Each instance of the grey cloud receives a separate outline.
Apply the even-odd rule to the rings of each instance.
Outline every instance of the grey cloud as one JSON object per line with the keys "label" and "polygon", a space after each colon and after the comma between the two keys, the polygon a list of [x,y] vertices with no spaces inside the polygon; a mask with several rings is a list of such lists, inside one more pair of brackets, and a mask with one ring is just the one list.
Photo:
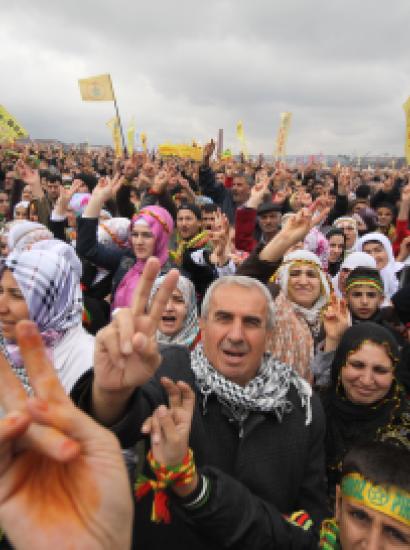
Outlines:
{"label": "grey cloud", "polygon": [[9,5],[0,18],[0,59],[2,70],[2,101],[36,137],[55,137],[69,141],[89,140],[106,144],[111,139],[104,123],[113,115],[112,105],[83,103],[79,96],[77,79],[105,72],[112,74],[124,124],[134,113],[139,131],[145,130],[153,146],[166,139],[180,141],[196,138],[204,141],[220,127],[226,128],[226,142],[236,150],[235,123],[242,118],[251,151],[272,151],[281,110],[291,110],[294,116],[287,150],[292,153],[366,151],[401,153],[403,149],[404,119],[401,105],[410,93],[410,62],[407,58],[407,27],[410,5],[407,0],[386,4],[380,0],[333,0],[295,0],[286,2],[231,0],[185,1],[140,3],[127,1],[67,3],[22,0]]}

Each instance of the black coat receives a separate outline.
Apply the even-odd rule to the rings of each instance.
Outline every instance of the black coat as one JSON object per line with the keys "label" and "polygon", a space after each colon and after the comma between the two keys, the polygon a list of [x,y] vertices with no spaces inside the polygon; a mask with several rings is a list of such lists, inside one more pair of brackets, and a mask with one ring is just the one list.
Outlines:
{"label": "black coat", "polygon": [[[253,413],[245,420],[243,437],[239,438],[239,427],[231,418],[229,412],[211,395],[208,399],[205,415],[202,409],[201,394],[196,390],[196,402],[190,438],[190,443],[199,472],[204,474],[211,480],[211,498],[202,508],[187,513],[176,496],[171,497],[171,511],[172,521],[170,525],[154,524],[149,519],[152,496],[145,497],[136,507],[134,530],[134,547],[146,550],[164,548],[211,550],[226,548],[261,550],[266,549],[317,549],[317,537],[314,531],[307,532],[287,522],[282,515],[305,509],[318,526],[327,513],[325,501],[324,448],[323,444],[325,429],[324,416],[318,397],[314,395],[312,401],[313,420],[309,426],[305,425],[306,411],[301,405],[296,391],[292,388],[287,395],[294,409],[279,423],[274,414]],[[131,397],[125,417],[112,428],[125,448],[132,446],[141,436],[140,428],[143,422],[159,404],[166,403],[166,396],[159,382],[159,376],[167,376],[174,380],[182,380],[196,388],[188,350],[179,346],[169,346],[162,349],[163,361],[155,377]],[[85,411],[90,412],[92,374],[79,381],[71,394],[74,399]]]}

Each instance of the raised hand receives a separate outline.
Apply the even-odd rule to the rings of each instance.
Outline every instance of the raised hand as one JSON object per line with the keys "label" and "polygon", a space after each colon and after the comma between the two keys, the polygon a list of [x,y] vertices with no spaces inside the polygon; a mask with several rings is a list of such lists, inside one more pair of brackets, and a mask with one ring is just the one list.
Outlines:
{"label": "raised hand", "polygon": [[31,187],[42,184],[41,183],[39,171],[32,168],[28,165],[20,158],[16,163],[15,167],[18,175],[21,180],[25,183]]}
{"label": "raised hand", "polygon": [[215,149],[215,144],[212,138],[211,141],[205,145],[203,151],[203,155],[204,159],[210,160],[209,159],[212,155]]}
{"label": "raised hand", "polygon": [[268,186],[270,181],[268,177],[266,177],[261,179],[251,188],[250,192],[250,196],[246,204],[247,207],[257,209],[260,204],[261,204],[263,200],[265,195],[269,192]]}
{"label": "raised hand", "polygon": [[156,193],[163,193],[165,190],[168,184],[169,178],[169,174],[167,170],[164,169],[160,171],[155,175],[153,183],[152,188]]}
{"label": "raised hand", "polygon": [[317,226],[322,224],[327,217],[331,209],[331,204],[329,198],[325,196],[321,196],[311,205],[310,209],[314,212],[312,218],[311,223],[311,227]]}
{"label": "raised hand", "polygon": [[326,335],[325,351],[331,351],[336,349],[344,333],[351,324],[351,318],[345,299],[338,300],[335,295],[332,295],[328,305],[323,314],[323,323]]}
{"label": "raised hand", "polygon": [[403,188],[401,194],[401,201],[406,203],[409,204],[410,204],[410,184],[408,184],[404,187]]}
{"label": "raised hand", "polygon": [[281,232],[285,233],[288,239],[292,241],[291,246],[303,240],[312,227],[312,222],[313,218],[312,213],[312,208],[303,208],[292,216],[290,216]]}
{"label": "raised hand", "polygon": [[145,421],[141,429],[142,433],[151,435],[151,447],[154,458],[161,464],[168,466],[174,466],[180,464],[184,458],[187,452],[189,444],[189,438],[195,402],[195,396],[193,391],[188,384],[181,381],[175,383],[168,378],[162,377],[161,382],[168,395],[168,399],[169,407],[162,405],[155,410],[152,416]]}
{"label": "raised hand", "polygon": [[[152,256],[147,262],[135,290],[131,307],[118,310],[114,316],[112,322],[97,334],[95,344],[94,375],[94,383],[93,392],[95,413],[100,420],[106,423],[120,413],[126,399],[131,395],[136,388],[142,385],[152,377],[160,364],[161,360],[156,340],[156,332],[165,307],[178,281],[179,273],[176,269],[171,270],[166,276],[161,286],[153,299],[148,313],[150,293],[154,282],[160,270],[159,260]],[[115,407],[114,402],[118,404],[118,410],[114,411]]]}
{"label": "raised hand", "polygon": [[48,358],[40,335],[34,323],[22,320],[17,326],[17,338],[35,397],[29,398],[4,357],[0,355],[0,403],[8,415],[0,421],[0,523],[14,548],[34,550],[48,548],[80,548],[129,548],[131,536],[132,508],[128,478],[118,442],[112,433],[100,426],[76,407],[65,393]]}

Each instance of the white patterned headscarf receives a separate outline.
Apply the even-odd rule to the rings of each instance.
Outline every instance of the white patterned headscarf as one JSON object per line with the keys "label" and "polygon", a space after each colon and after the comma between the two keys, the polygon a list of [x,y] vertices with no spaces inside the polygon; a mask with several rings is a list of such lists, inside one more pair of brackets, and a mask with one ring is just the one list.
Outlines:
{"label": "white patterned headscarf", "polygon": [[49,231],[47,227],[40,223],[22,220],[16,220],[10,228],[7,238],[8,240],[8,247],[10,252],[14,250],[21,251],[30,249],[37,241],[53,239],[53,234]]}
{"label": "white patterned headscarf", "polygon": [[[1,273],[7,268],[12,272],[27,305],[30,319],[36,323],[47,348],[53,348],[64,336],[68,330],[82,323],[82,292],[80,286],[81,264],[72,248],[61,241],[50,240],[38,243],[29,250],[20,252],[14,251],[2,262]],[[17,346],[12,342],[6,341],[6,346],[9,357],[15,369],[22,369],[22,360]]]}
{"label": "white patterned headscarf", "polygon": [[286,255],[281,265],[275,275],[275,282],[278,283],[284,295],[288,298],[288,293],[289,273],[292,266],[296,263],[305,262],[308,264],[313,264],[317,269],[320,277],[321,285],[321,292],[319,297],[315,304],[310,308],[306,308],[295,303],[291,302],[294,309],[297,313],[303,317],[313,332],[316,337],[319,331],[321,320],[321,312],[328,302],[330,297],[331,287],[324,271],[323,271],[320,259],[313,253],[307,250],[296,250]]}
{"label": "white patterned headscarf", "polygon": [[104,221],[99,224],[97,232],[97,239],[99,243],[109,247],[114,247],[122,249],[128,248],[130,247],[129,234],[131,221],[127,218],[121,217],[115,217]]}
{"label": "white patterned headscarf", "polygon": [[[157,330],[157,341],[162,344],[176,344],[189,347],[195,342],[199,332],[199,328],[197,312],[196,297],[195,288],[191,281],[184,276],[180,274],[177,285],[177,289],[181,292],[185,304],[187,308],[187,313],[180,331],[176,334],[172,336],[167,336]],[[162,283],[165,276],[160,276],[155,281],[151,293],[151,301]]]}

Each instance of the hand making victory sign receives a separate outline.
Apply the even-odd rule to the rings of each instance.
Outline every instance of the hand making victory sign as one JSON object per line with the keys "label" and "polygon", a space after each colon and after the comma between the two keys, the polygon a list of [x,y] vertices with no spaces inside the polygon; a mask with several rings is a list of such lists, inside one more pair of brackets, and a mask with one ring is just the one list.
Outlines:
{"label": "hand making victory sign", "polygon": [[148,311],[151,290],[154,282],[159,273],[160,265],[157,258],[152,257],[147,261],[134,293],[131,308],[121,308],[114,316],[112,322],[98,333],[96,338],[94,372],[93,399],[94,413],[99,420],[108,426],[113,423],[121,414],[127,399],[135,390],[149,380],[155,373],[160,364],[161,359],[156,340],[156,332],[165,307],[177,283],[179,273],[175,268],[169,271],[163,283],[154,297]]}
{"label": "hand making victory sign", "polygon": [[132,508],[128,478],[118,442],[114,435],[76,408],[61,386],[46,353],[41,337],[34,323],[22,320],[17,326],[17,339],[34,395],[29,397],[4,357],[0,354],[0,402],[7,415],[0,422],[0,525],[15,548],[32,550],[54,548],[62,550],[70,548],[82,549],[89,548],[129,548],[131,538]]}

